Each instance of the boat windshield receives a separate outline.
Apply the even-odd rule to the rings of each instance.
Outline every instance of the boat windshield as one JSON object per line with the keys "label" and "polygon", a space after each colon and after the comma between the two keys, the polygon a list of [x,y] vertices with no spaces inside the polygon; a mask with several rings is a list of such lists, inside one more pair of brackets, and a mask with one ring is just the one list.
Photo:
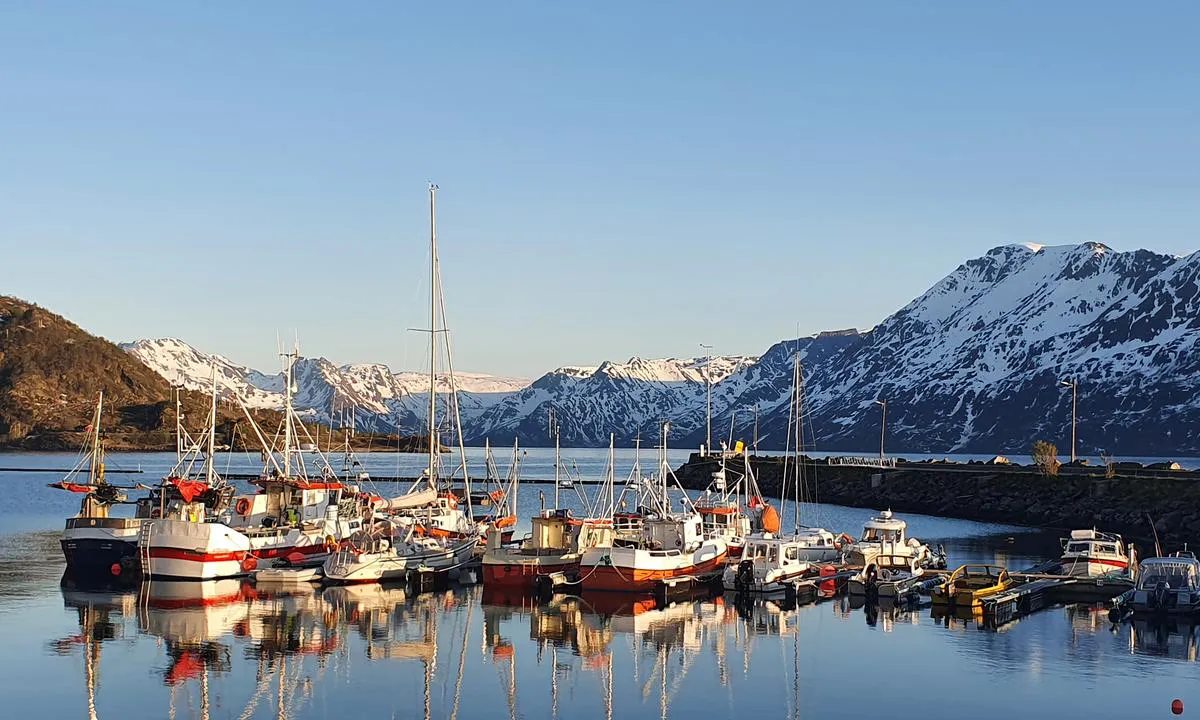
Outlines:
{"label": "boat windshield", "polygon": [[895,530],[869,527],[866,528],[862,537],[862,542],[897,542],[899,538],[899,532]]}
{"label": "boat windshield", "polygon": [[1139,589],[1152,589],[1160,582],[1165,582],[1169,588],[1174,590],[1183,589],[1196,589],[1196,578],[1193,566],[1183,564],[1155,564],[1155,565],[1143,568],[1139,584]]}

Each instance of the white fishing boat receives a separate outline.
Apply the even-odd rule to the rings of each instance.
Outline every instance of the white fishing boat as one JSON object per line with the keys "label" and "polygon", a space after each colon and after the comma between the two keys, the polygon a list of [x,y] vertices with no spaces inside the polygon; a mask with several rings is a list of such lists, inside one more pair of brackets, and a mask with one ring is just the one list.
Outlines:
{"label": "white fishing boat", "polygon": [[925,570],[918,565],[914,557],[906,556],[878,555],[856,575],[850,577],[847,581],[847,590],[850,595],[884,598],[895,598],[904,594],[918,583],[925,580]]}
{"label": "white fishing boat", "polygon": [[[285,395],[283,447],[280,459],[275,452],[263,452],[267,464],[257,480],[258,493],[238,496],[215,471],[216,378],[214,373],[203,473],[193,479],[189,473],[173,473],[163,485],[153,519],[141,525],[137,549],[144,573],[152,577],[188,580],[207,580],[248,575],[264,560],[310,557],[330,553],[338,541],[358,531],[371,513],[370,503],[353,487],[340,482],[322,454],[318,452],[319,472],[310,478],[307,463],[298,448],[297,425],[307,435],[307,430],[298,421],[293,406],[293,367],[299,352],[294,350],[284,356]],[[249,412],[245,414],[264,449],[270,446]]]}
{"label": "white fishing boat", "polygon": [[1136,613],[1178,615],[1200,613],[1200,563],[1191,552],[1178,552],[1171,556],[1147,558],[1139,566],[1137,583],[1129,601],[1130,608]]}
{"label": "white fishing boat", "polygon": [[814,564],[801,555],[807,548],[793,537],[774,537],[766,533],[753,536],[748,540],[739,563],[726,565],[721,582],[727,590],[768,595],[785,593],[790,585],[810,573]]}
{"label": "white fishing boat", "polygon": [[845,558],[848,565],[864,568],[880,555],[911,559],[919,567],[945,566],[945,557],[940,553],[936,553],[927,545],[914,538],[907,537],[907,522],[895,517],[889,508],[865,522],[862,536],[847,548]]}
{"label": "white fishing boat", "polygon": [[[474,521],[471,510],[471,490],[457,407],[456,389],[442,297],[436,226],[436,186],[430,185],[430,249],[431,255],[430,296],[429,433],[428,466],[412,492],[420,491],[419,484],[436,494],[435,501],[427,506],[399,510],[363,528],[338,546],[322,565],[325,581],[333,583],[353,583],[376,582],[404,578],[413,570],[441,572],[461,566],[471,559],[474,549],[488,530]],[[437,388],[438,346],[445,340],[446,373],[450,383],[450,416],[459,445],[464,492],[461,497],[442,485],[441,478],[441,449],[437,411]]]}
{"label": "white fishing boat", "polygon": [[[762,530],[761,520],[773,510],[764,500],[756,484],[749,460],[745,457],[744,444],[739,441],[731,451],[723,446],[717,470],[713,472],[710,484],[703,494],[694,501],[695,508],[701,514],[705,535],[723,537],[729,548],[728,552],[731,559],[741,556],[746,540],[753,532]],[[731,482],[728,460],[740,456],[743,460],[745,472]]]}
{"label": "white fishing boat", "polygon": [[583,589],[634,592],[651,592],[661,581],[684,578],[707,579],[719,574],[727,556],[728,548],[725,538],[705,536],[702,518],[684,492],[685,512],[672,512],[667,479],[674,478],[666,459],[666,437],[670,423],[664,423],[659,465],[658,491],[648,498],[654,505],[642,521],[640,537],[634,540],[615,539],[613,547],[588,549],[581,558],[579,574]]}
{"label": "white fishing boat", "polygon": [[1070,536],[1062,541],[1064,551],[1061,560],[1064,573],[1072,576],[1093,577],[1115,574],[1127,575],[1131,567],[1136,567],[1136,563],[1132,556],[1134,552],[1127,547],[1120,535],[1098,531],[1094,529],[1078,529],[1071,531]]}

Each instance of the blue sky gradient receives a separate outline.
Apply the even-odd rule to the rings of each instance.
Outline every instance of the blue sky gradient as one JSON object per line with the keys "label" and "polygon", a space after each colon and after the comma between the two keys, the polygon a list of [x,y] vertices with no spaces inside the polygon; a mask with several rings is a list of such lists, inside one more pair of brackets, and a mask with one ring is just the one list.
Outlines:
{"label": "blue sky gradient", "polygon": [[531,376],[556,366],[641,356],[697,356],[702,341],[724,354],[757,353],[782,337],[878,322],[966,260],[1002,243],[1100,243],[1183,254],[1196,248],[1200,182],[1200,4],[1180,2],[842,3],[384,3],[8,3],[0,14],[0,290],[37,302],[114,341],[170,335],[263,369],[276,367],[276,334],[299,335],[303,352],[342,362],[386,361],[396,369],[420,369],[427,339],[405,329],[426,324],[427,181],[438,182],[445,287],[458,368]]}

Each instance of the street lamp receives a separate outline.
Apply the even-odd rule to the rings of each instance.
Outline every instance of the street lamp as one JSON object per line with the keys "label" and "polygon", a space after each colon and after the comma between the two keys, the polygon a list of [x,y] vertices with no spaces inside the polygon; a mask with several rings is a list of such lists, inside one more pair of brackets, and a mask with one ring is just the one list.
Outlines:
{"label": "street lamp", "polygon": [[886,420],[887,402],[886,398],[881,400],[876,400],[875,403],[881,406],[882,411],[881,420],[880,454],[881,464],[885,457],[884,448],[884,442],[886,430]]}
{"label": "street lamp", "polygon": [[1077,408],[1077,379],[1059,381],[1061,385],[1072,389],[1071,450],[1071,463],[1076,462],[1076,428],[1077,416],[1076,412]]}
{"label": "street lamp", "polygon": [[713,346],[702,343],[700,343],[700,347],[708,351],[705,367],[706,393],[706,452],[711,453],[711,363]]}

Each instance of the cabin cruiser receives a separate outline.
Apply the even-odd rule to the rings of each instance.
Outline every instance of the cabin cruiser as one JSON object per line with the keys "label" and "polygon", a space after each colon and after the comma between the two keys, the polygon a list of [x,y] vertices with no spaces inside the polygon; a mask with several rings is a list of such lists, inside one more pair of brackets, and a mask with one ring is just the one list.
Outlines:
{"label": "cabin cruiser", "polygon": [[890,556],[911,558],[920,567],[945,567],[945,558],[943,552],[934,553],[928,546],[913,538],[906,537],[907,524],[904,520],[896,518],[889,509],[870,519],[864,524],[864,531],[860,539],[849,546],[846,552],[846,563],[853,566],[866,567],[877,556],[881,554]]}
{"label": "cabin cruiser", "polygon": [[1098,531],[1094,529],[1078,529],[1071,531],[1070,537],[1062,540],[1064,552],[1061,559],[1064,573],[1072,576],[1095,577],[1117,573],[1127,575],[1131,567],[1132,548],[1128,550],[1120,535]]}
{"label": "cabin cruiser", "polygon": [[[759,533],[748,538],[740,562],[728,564],[723,572],[722,583],[725,589],[751,593],[774,594],[784,593],[792,583],[811,573],[817,563],[835,559],[838,553],[834,546],[832,535],[826,530],[807,535],[777,536],[767,533]],[[821,547],[827,540],[828,546]]]}
{"label": "cabin cruiser", "polygon": [[585,550],[595,548],[610,547],[613,543],[613,523],[611,519],[574,519],[568,509],[549,509],[532,518],[532,534],[517,547],[503,547],[497,534],[491,536],[483,558],[483,582],[485,587],[494,586],[525,590],[532,590],[535,577],[562,572],[572,578],[578,574],[580,560]]}
{"label": "cabin cruiser", "polygon": [[1129,600],[1129,606],[1135,613],[1188,614],[1200,611],[1200,563],[1191,552],[1178,552],[1171,556],[1147,558],[1139,566],[1137,584]]}
{"label": "cabin cruiser", "polygon": [[924,571],[912,556],[877,555],[862,571],[847,580],[847,590],[850,595],[874,596],[880,598],[896,598],[904,594],[916,584],[925,580]]}

